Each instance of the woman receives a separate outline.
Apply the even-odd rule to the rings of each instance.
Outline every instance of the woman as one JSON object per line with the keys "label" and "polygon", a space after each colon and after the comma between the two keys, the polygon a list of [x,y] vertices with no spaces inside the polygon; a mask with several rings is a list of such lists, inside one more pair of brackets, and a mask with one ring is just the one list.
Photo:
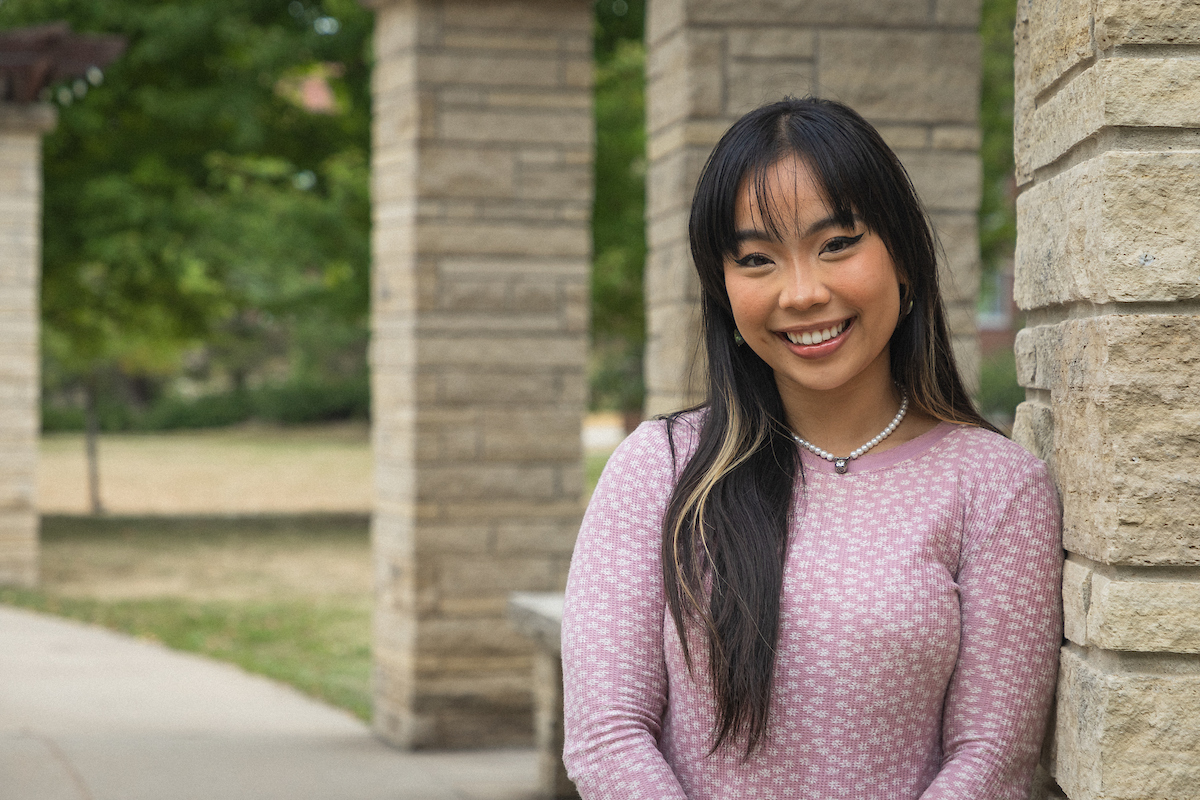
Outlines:
{"label": "woman", "polygon": [[907,174],[873,128],[845,106],[826,101],[790,99],[752,111],[722,137],[699,180],[689,223],[692,252],[701,283],[709,397],[701,407],[643,424],[610,459],[587,512],[572,562],[563,625],[567,768],[584,798],[744,798],[984,800],[1028,797],[1053,689],[1061,633],[1059,513],[1056,494],[1042,463],[998,434],[975,410],[956,371],[939,290],[933,238]]}

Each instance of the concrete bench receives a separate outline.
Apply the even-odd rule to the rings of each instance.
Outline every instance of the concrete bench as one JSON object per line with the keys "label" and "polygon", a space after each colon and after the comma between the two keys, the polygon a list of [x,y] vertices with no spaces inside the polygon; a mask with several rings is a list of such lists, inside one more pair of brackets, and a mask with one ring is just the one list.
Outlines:
{"label": "concrete bench", "polygon": [[510,595],[508,610],[509,619],[517,630],[538,643],[533,679],[534,685],[536,744],[539,753],[540,771],[539,787],[543,796],[549,798],[579,798],[578,793],[567,775],[562,762],[563,740],[563,716],[561,642],[561,629],[564,595],[560,593],[535,593],[517,592]]}

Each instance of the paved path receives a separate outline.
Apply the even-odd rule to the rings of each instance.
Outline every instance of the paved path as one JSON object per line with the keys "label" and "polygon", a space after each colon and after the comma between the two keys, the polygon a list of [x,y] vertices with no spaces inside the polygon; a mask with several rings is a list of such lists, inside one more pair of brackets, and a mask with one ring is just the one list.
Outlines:
{"label": "paved path", "polygon": [[247,674],[238,668],[67,620],[0,606],[0,800],[483,800],[525,800],[534,796],[536,757],[532,750],[488,751],[468,753],[404,753],[383,745],[355,718],[266,679]]}

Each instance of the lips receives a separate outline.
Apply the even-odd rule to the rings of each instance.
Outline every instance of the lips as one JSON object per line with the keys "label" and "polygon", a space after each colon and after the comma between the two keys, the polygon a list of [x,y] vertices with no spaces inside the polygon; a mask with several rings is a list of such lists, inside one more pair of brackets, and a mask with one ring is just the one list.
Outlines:
{"label": "lips", "polygon": [[797,345],[814,345],[823,343],[841,334],[847,327],[849,320],[844,320],[837,324],[824,329],[813,331],[807,331],[802,333],[784,332],[783,336],[791,343]]}

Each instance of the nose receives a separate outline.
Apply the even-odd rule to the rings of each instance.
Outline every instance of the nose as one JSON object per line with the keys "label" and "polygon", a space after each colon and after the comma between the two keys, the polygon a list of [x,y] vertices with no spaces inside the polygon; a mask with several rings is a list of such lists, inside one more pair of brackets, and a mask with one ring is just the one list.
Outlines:
{"label": "nose", "polygon": [[802,310],[829,302],[832,294],[825,282],[821,270],[806,262],[798,261],[783,273],[784,284],[779,292],[779,303],[780,307]]}

